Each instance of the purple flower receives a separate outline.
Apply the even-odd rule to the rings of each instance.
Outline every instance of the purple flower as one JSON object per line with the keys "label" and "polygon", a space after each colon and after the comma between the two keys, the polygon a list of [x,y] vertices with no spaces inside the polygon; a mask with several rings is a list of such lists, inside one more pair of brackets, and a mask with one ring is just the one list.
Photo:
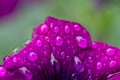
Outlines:
{"label": "purple flower", "polygon": [[120,78],[120,73],[119,75],[120,67],[119,69],[120,64],[119,60],[120,54],[120,49],[101,42],[92,42],[89,34],[87,30],[81,25],[75,22],[63,20],[56,19],[52,17],[49,17],[45,20],[46,21],[34,29],[31,42],[29,43],[18,52],[9,56],[5,57],[3,65],[0,66],[0,80],[119,80]]}

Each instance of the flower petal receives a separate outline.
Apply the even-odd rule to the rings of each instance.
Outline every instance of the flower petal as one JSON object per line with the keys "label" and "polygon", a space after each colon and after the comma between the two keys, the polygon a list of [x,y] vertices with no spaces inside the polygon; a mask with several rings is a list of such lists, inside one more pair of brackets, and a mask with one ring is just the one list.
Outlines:
{"label": "flower petal", "polygon": [[100,80],[107,80],[107,76],[108,78],[109,74],[113,74],[119,72],[120,67],[119,69],[120,64],[119,60],[120,54],[120,49],[104,43],[100,42],[93,42],[92,45],[92,49],[89,49],[88,54],[87,52],[86,57],[84,61],[85,67],[86,65],[87,73],[85,74],[86,76],[84,77],[87,77],[83,80],[87,80],[88,78],[92,78],[92,80],[97,80],[95,79]]}
{"label": "flower petal", "polygon": [[38,27],[34,29],[31,42],[29,43],[22,49],[16,54],[12,54],[11,56],[5,57],[4,62],[4,63],[0,68],[0,80],[59,80],[104,80],[108,79],[109,75],[109,74],[113,74],[119,72],[119,65],[120,49],[117,48],[104,43],[98,42],[91,42],[90,36],[87,30],[81,25],[75,22],[63,20],[56,19],[52,17],[48,17],[43,24],[39,25]]}

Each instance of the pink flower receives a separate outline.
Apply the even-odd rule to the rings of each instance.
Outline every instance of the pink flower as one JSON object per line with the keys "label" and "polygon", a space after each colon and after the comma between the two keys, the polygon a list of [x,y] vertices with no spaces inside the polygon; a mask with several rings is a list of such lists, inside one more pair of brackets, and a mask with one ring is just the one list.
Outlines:
{"label": "pink flower", "polygon": [[17,53],[7,57],[5,57],[3,66],[1,64],[0,71],[0,80],[115,80],[119,78],[119,68],[120,64],[119,60],[120,54],[120,49],[101,42],[92,42],[90,36],[88,32],[82,25],[75,22],[63,20],[56,19],[52,17],[48,17],[44,22],[34,29],[31,42],[29,43],[18,52]]}

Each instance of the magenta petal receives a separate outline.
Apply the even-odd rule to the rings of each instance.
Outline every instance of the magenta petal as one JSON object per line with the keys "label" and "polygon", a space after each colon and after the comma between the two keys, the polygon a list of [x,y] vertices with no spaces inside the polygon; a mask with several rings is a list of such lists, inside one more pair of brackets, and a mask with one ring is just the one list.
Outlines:
{"label": "magenta petal", "polygon": [[90,36],[87,30],[81,25],[75,22],[63,20],[56,19],[52,17],[48,17],[43,24],[39,25],[38,27],[34,29],[31,42],[29,43],[24,47],[17,53],[7,57],[5,57],[4,62],[4,63],[0,68],[0,80],[104,80],[108,79],[109,75],[109,74],[113,74],[119,72],[119,65],[120,49],[117,48],[104,43],[96,42],[91,42]]}
{"label": "magenta petal", "polygon": [[115,74],[112,74],[108,77],[110,78],[106,80],[120,80],[120,73],[113,73]]}
{"label": "magenta petal", "polygon": [[[84,75],[88,75],[84,77],[90,78],[89,77],[93,79],[91,80],[97,80],[95,79],[100,80],[107,80],[108,76],[111,74],[113,74],[119,72],[120,70],[119,66],[120,66],[119,58],[120,56],[120,49],[104,43],[100,42],[93,42],[92,45],[92,49],[89,50],[84,61],[84,63],[86,67],[88,70],[87,74]],[[87,78],[83,79],[86,80],[86,79]]]}
{"label": "magenta petal", "polygon": [[[30,43],[28,44],[21,50],[16,54],[14,54],[8,57],[5,57],[4,61],[3,68],[1,68],[1,72],[4,71],[3,75],[2,73],[1,75],[1,79],[6,80],[30,80],[51,80],[59,78],[62,79],[74,79],[74,76],[70,76],[74,74],[74,70],[78,72],[83,72],[85,68],[80,60],[81,59],[82,59],[85,54],[85,50],[91,47],[91,41],[90,36],[86,29],[81,25],[75,22],[68,21],[56,19],[52,17],[48,17],[43,24],[39,25],[33,32],[33,37]],[[79,58],[77,57],[78,55],[81,57]],[[83,69],[79,69],[82,67],[83,67]],[[81,65],[81,67],[78,66]],[[80,53],[81,55],[78,54]],[[67,62],[67,66],[66,64]],[[75,66],[74,64],[75,62]]]}

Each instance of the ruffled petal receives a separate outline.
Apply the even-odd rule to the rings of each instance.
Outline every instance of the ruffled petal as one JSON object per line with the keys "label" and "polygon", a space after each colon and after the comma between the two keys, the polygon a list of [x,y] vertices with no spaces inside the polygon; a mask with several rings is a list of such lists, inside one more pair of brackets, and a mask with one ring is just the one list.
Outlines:
{"label": "ruffled petal", "polygon": [[[87,30],[81,25],[75,22],[63,20],[56,19],[52,17],[48,17],[44,22],[33,30],[32,39],[30,43],[29,43],[18,52],[4,58],[4,64],[0,66],[0,80],[105,80],[109,79],[113,80],[116,78],[111,78],[110,74],[114,74],[120,71],[119,66],[120,49],[101,42],[91,42],[91,39],[89,34]],[[115,75],[111,77],[116,77],[116,75]]]}

